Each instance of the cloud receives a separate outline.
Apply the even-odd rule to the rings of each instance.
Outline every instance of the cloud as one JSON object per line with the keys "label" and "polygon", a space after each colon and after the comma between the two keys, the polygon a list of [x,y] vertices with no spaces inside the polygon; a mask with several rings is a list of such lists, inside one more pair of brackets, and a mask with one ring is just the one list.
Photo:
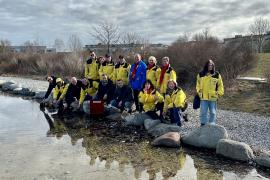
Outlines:
{"label": "cloud", "polygon": [[233,36],[236,34],[248,34],[248,26],[253,22],[256,17],[270,18],[270,7],[265,0],[258,0],[255,2],[244,0],[207,0],[206,1],[194,0],[187,1],[181,0],[161,0],[157,1],[151,0],[139,0],[135,1],[123,0],[96,1],[92,0],[72,0],[62,1],[50,0],[44,1],[30,0],[26,1],[20,0],[0,0],[0,39],[7,39],[11,40],[13,44],[21,44],[26,41],[35,39],[37,36],[41,39],[48,45],[52,44],[57,37],[66,41],[71,34],[77,34],[82,40],[84,44],[91,44],[97,42],[89,34],[94,26],[101,22],[106,20],[119,25],[121,32],[135,32],[140,35],[150,39],[152,43],[164,43],[168,44],[176,40],[179,35],[186,32],[192,33],[198,32],[207,27],[217,36],[221,38]]}

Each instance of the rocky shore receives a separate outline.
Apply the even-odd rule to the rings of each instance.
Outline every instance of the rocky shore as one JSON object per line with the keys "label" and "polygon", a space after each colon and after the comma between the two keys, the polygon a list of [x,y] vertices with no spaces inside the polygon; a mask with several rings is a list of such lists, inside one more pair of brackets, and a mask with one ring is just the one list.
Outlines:
{"label": "rocky shore", "polygon": [[[192,141],[200,142],[200,140],[204,141],[207,136],[212,137],[211,133],[206,133],[205,128],[213,128],[211,131],[216,142],[217,143],[213,145],[214,149],[217,148],[217,154],[234,159],[239,160],[245,159],[246,160],[259,159],[264,164],[267,160],[269,164],[270,139],[269,135],[270,129],[270,117],[259,116],[255,114],[218,110],[217,124],[221,126],[200,128],[199,127],[199,110],[193,110],[190,104],[187,110],[189,121],[184,123],[183,127],[179,128],[182,139],[183,143],[189,144],[187,140],[190,136],[194,136]],[[4,91],[8,91],[14,94],[28,95],[29,96],[39,98],[43,95],[47,88],[48,84],[46,81],[41,81],[22,78],[14,77],[0,77],[0,88]],[[246,156],[241,159],[233,158],[236,157],[240,157],[240,155],[233,156],[232,153],[233,149],[243,151]],[[255,158],[251,149],[264,152],[261,156]],[[220,127],[224,128],[226,132],[221,134],[218,138],[215,136],[215,132],[221,131]],[[151,130],[151,133],[164,134],[164,132],[156,131]],[[172,138],[177,137],[174,135],[170,135]],[[13,82],[7,86],[7,82]],[[161,126],[158,122],[155,126]],[[208,147],[202,144],[200,147]],[[224,147],[228,147],[228,149],[224,151]],[[177,129],[173,127],[169,127],[172,129]],[[265,156],[267,158],[260,159]],[[220,139],[227,139],[221,141]],[[248,144],[251,148],[247,147]],[[146,126],[145,122],[143,126]]]}

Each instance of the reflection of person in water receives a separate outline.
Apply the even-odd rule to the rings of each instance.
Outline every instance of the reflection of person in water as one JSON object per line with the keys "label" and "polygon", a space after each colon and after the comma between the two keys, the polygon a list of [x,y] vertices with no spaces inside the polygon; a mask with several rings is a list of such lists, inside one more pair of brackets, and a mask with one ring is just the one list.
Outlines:
{"label": "reflection of person in water", "polygon": [[42,111],[49,125],[49,129],[47,133],[47,136],[53,136],[55,135],[57,139],[60,139],[65,133],[66,135],[66,129],[64,125],[61,121],[55,119],[54,121],[53,119],[46,111],[45,113],[45,109]]}

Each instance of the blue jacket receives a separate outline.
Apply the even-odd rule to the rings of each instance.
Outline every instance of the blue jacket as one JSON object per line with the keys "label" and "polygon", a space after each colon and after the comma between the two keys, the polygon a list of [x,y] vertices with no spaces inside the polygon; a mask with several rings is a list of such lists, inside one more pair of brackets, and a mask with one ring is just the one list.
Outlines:
{"label": "blue jacket", "polygon": [[141,60],[138,65],[135,77],[133,80],[132,75],[132,74],[134,67],[135,64],[132,64],[130,71],[129,78],[129,83],[132,89],[135,90],[141,90],[143,87],[144,82],[145,84],[146,78],[146,73],[147,67],[143,60]]}

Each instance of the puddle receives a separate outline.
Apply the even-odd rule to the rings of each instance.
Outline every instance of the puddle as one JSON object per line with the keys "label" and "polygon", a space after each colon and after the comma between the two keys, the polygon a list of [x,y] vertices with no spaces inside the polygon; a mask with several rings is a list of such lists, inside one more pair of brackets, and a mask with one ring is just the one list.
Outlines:
{"label": "puddle", "polygon": [[20,98],[0,95],[0,179],[189,179],[187,180],[198,179],[268,179],[270,176],[269,172],[252,167],[241,163],[223,159],[216,156],[214,152],[205,152],[183,148],[179,149],[159,148],[154,148],[150,146],[151,139],[143,129],[133,127],[127,128],[122,127],[120,122],[110,122],[100,119],[93,120],[86,116],[72,114],[63,116],[41,111],[38,103]]}

